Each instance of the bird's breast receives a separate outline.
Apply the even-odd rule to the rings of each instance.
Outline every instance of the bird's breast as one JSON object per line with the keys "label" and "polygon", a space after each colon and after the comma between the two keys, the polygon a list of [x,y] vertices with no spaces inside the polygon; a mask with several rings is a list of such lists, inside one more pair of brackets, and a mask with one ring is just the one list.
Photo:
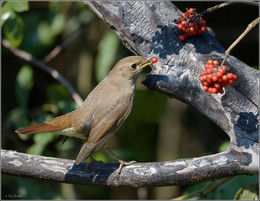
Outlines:
{"label": "bird's breast", "polygon": [[79,110],[81,111],[78,117],[80,123],[76,126],[81,130],[89,130],[85,128],[92,127],[92,124],[96,125],[99,122],[104,122],[108,120],[107,118],[111,118],[116,119],[123,116],[126,118],[130,113],[135,92],[135,86],[125,80],[114,80],[110,78],[106,78],[96,86],[88,96]]}

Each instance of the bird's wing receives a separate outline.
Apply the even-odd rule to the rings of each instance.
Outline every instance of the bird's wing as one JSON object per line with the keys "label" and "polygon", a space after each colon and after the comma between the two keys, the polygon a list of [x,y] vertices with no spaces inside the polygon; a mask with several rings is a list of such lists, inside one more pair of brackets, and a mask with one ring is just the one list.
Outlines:
{"label": "bird's wing", "polygon": [[101,120],[94,122],[90,131],[87,142],[84,144],[79,153],[77,157],[75,162],[77,165],[93,154],[96,151],[105,144],[108,139],[117,129],[123,122],[127,117],[131,111],[132,107],[132,100],[128,103],[130,104],[122,105],[118,105],[110,114],[106,115],[106,117],[101,119]]}

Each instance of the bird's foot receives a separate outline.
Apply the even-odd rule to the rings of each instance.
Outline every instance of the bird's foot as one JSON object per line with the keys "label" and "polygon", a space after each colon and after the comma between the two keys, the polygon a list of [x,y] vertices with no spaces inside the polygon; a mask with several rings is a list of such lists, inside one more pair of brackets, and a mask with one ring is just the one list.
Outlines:
{"label": "bird's foot", "polygon": [[95,160],[91,155],[90,158],[90,162],[88,162],[88,164],[86,166],[87,170],[91,164],[96,163],[103,163],[103,161],[99,160],[100,161]]}
{"label": "bird's foot", "polygon": [[110,154],[116,159],[117,159],[120,164],[119,169],[118,167],[117,174],[119,175],[124,165],[125,166],[130,165],[134,163],[136,163],[136,161],[134,161],[126,162],[118,158],[112,151],[107,148],[106,143],[104,146],[105,151],[106,151]]}
{"label": "bird's foot", "polygon": [[123,167],[124,166],[130,165],[136,163],[136,161],[132,161],[128,162],[120,160],[117,161],[121,164],[120,165],[117,171],[118,176],[120,174]]}

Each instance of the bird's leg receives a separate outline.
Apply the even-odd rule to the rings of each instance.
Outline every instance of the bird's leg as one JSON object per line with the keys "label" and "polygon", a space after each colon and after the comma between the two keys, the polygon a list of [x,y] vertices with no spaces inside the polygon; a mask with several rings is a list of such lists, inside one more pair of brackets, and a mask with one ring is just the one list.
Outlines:
{"label": "bird's leg", "polygon": [[[90,162],[88,162],[88,164],[86,166],[87,170],[91,164],[96,163],[103,163],[103,161],[99,160],[100,161],[95,160],[91,155],[90,158]],[[84,144],[85,142],[87,141],[83,139],[82,140]],[[66,135],[66,137],[67,137],[67,136]]]}
{"label": "bird's leg", "polygon": [[117,161],[121,164],[120,165],[117,171],[117,174],[120,174],[121,170],[123,167],[124,166],[130,165],[136,163],[136,161],[133,161],[127,162],[120,159],[110,150],[107,148],[106,143],[104,146],[105,151],[112,155],[116,160],[119,160]]}
{"label": "bird's leg", "polygon": [[91,155],[90,158],[90,162],[87,163],[86,168],[88,169],[91,164],[96,163],[103,163],[103,161],[99,160],[100,161],[95,160]]}

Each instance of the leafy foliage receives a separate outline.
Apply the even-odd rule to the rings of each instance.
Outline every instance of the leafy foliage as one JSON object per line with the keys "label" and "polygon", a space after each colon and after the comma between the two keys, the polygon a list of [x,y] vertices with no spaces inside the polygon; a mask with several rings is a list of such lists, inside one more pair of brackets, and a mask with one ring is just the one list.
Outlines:
{"label": "leafy foliage", "polygon": [[31,66],[25,65],[26,66],[22,66],[17,76],[16,87],[16,96],[18,103],[18,105],[20,108],[27,109],[30,92],[32,88],[34,82],[33,77],[33,71]]}
{"label": "leafy foliage", "polygon": [[20,46],[24,36],[24,24],[22,19],[18,13],[19,12],[27,11],[29,9],[28,2],[1,2],[2,6],[1,11],[2,11],[1,18],[1,26],[5,25],[4,26],[3,28],[4,30],[4,34],[5,36],[11,43],[13,45],[16,47]]}
{"label": "leafy foliage", "polygon": [[250,184],[252,185],[245,186],[239,189],[234,198],[236,200],[259,200],[259,188],[258,184]]}
{"label": "leafy foliage", "polygon": [[[210,192],[207,196],[203,197],[204,196],[192,196],[190,197],[188,195],[192,195],[196,192],[203,192],[207,190],[216,184],[219,181],[214,181],[197,184],[195,184],[189,187],[188,188],[184,193],[185,197],[188,197],[192,200],[201,200],[208,199],[210,200],[215,199],[219,199],[223,198],[228,199],[240,199],[240,197],[243,201],[243,196],[253,197],[256,198],[257,196],[257,192],[255,189],[256,185],[255,184],[258,180],[258,176],[251,176],[241,175],[243,176],[238,176],[234,177],[223,184],[214,190]],[[244,189],[244,187],[240,188],[241,186],[242,185],[250,185]],[[252,192],[251,194],[249,193],[247,188],[251,187],[250,188]],[[245,190],[244,194],[243,190]],[[248,199],[246,200],[250,200],[252,199]]]}
{"label": "leafy foliage", "polygon": [[96,58],[96,63],[95,61],[96,67],[96,76],[99,83],[106,75],[107,75],[110,70],[110,68],[114,62],[114,58],[116,58],[117,50],[119,46],[119,40],[115,33],[111,30],[107,31],[101,40],[98,46],[99,53],[98,54]]}

